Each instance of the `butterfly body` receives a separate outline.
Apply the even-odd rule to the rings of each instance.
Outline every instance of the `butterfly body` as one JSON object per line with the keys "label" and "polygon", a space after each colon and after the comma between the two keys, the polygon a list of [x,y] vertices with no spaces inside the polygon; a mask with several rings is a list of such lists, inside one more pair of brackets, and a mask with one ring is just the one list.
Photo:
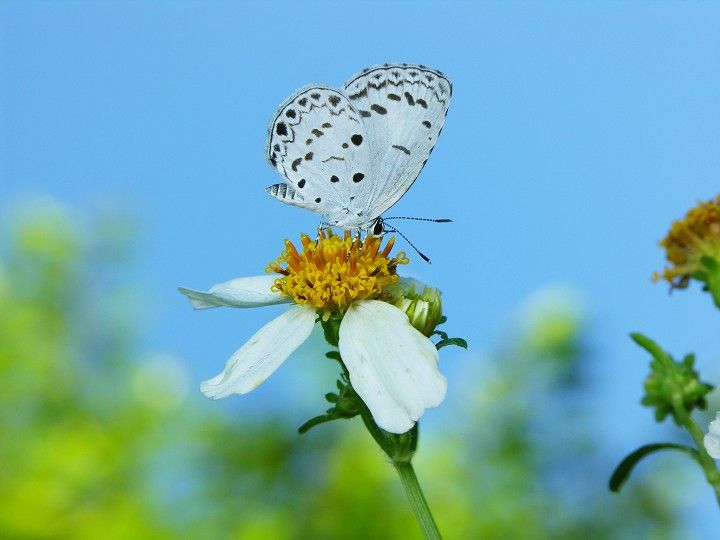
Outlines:
{"label": "butterfly body", "polygon": [[381,226],[380,215],[398,201],[417,178],[431,152],[442,129],[452,92],[451,83],[442,73],[424,66],[404,64],[387,64],[365,70],[351,79],[341,90],[319,85],[304,87],[293,94],[280,106],[271,123],[266,150],[267,160],[285,179],[284,183],[272,185],[266,189],[269,194],[284,203],[308,209],[326,216],[328,224],[346,229],[358,229],[371,232]]}

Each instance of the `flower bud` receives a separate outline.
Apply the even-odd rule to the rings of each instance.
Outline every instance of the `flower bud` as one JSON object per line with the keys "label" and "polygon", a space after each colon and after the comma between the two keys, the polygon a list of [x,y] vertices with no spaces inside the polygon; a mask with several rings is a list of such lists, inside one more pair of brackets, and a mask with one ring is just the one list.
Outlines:
{"label": "flower bud", "polygon": [[390,302],[407,314],[411,325],[427,337],[431,336],[436,328],[442,321],[442,300],[440,291],[412,278],[401,278],[397,283],[385,289],[391,296]]}
{"label": "flower bud", "polygon": [[705,409],[707,404],[706,395],[713,390],[713,386],[701,381],[698,372],[694,369],[695,358],[693,354],[688,354],[680,361],[675,360],[655,342],[643,335],[636,333],[631,336],[639,345],[647,350],[653,357],[650,366],[650,372],[644,384],[645,394],[642,399],[642,405],[655,408],[655,417],[657,421],[661,421],[670,413],[677,424],[680,424],[676,409],[681,406],[689,415],[694,409]]}

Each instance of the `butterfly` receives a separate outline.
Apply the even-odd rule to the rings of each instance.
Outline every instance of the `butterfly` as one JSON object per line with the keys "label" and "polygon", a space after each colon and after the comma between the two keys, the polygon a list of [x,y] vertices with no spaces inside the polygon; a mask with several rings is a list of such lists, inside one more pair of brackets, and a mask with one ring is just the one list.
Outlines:
{"label": "butterfly", "polygon": [[268,132],[266,152],[268,161],[286,180],[265,189],[268,194],[284,203],[314,211],[326,217],[328,225],[380,234],[383,230],[382,214],[399,200],[415,181],[430,155],[442,130],[453,89],[448,78],[439,71],[421,65],[403,64],[385,64],[364,70],[352,78],[339,90],[320,85],[302,87],[282,103],[273,118]]}

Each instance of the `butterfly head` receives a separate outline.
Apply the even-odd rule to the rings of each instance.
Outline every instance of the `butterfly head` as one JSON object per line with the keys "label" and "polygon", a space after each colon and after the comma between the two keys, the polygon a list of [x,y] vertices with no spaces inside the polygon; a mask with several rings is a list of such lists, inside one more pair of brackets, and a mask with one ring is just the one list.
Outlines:
{"label": "butterfly head", "polygon": [[381,217],[377,217],[374,221],[369,224],[368,231],[374,236],[382,236],[386,232],[387,232],[385,228],[383,219]]}

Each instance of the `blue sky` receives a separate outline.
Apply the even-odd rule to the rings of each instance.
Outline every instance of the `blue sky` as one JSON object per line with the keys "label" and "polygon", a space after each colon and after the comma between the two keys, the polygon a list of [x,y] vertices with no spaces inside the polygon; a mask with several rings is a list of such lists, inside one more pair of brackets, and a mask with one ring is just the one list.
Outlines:
{"label": "blue sky", "polygon": [[[454,82],[453,101],[441,139],[419,179],[391,213],[455,219],[454,225],[404,224],[402,231],[434,259],[430,267],[416,257],[407,272],[442,288],[452,334],[466,336],[474,348],[446,355],[451,387],[494,344],[522,302],[541,287],[560,283],[576,290],[583,300],[597,363],[587,368],[599,389],[595,399],[604,435],[618,454],[662,434],[638,403],[647,360],[626,335],[641,329],[679,355],[694,349],[705,377],[718,379],[718,313],[697,289],[668,296],[666,286],[651,284],[649,275],[664,264],[657,243],[672,222],[694,204],[720,192],[720,61],[720,4],[677,2],[413,2],[363,3],[99,2],[2,2],[0,10],[0,207],[38,195],[49,195],[81,213],[113,209],[131,214],[138,222],[139,255],[138,286],[145,296],[138,317],[150,326],[143,343],[148,350],[167,351],[187,361],[192,385],[218,372],[229,354],[281,308],[242,312],[193,313],[174,287],[179,284],[201,288],[236,276],[259,274],[278,252],[283,238],[314,230],[317,216],[273,201],[263,190],[279,178],[262,157],[267,123],[278,104],[298,87],[313,82],[339,86],[361,68],[388,61],[419,62],[445,71]],[[282,386],[302,378],[302,367],[295,366],[242,403],[265,402]]]}

